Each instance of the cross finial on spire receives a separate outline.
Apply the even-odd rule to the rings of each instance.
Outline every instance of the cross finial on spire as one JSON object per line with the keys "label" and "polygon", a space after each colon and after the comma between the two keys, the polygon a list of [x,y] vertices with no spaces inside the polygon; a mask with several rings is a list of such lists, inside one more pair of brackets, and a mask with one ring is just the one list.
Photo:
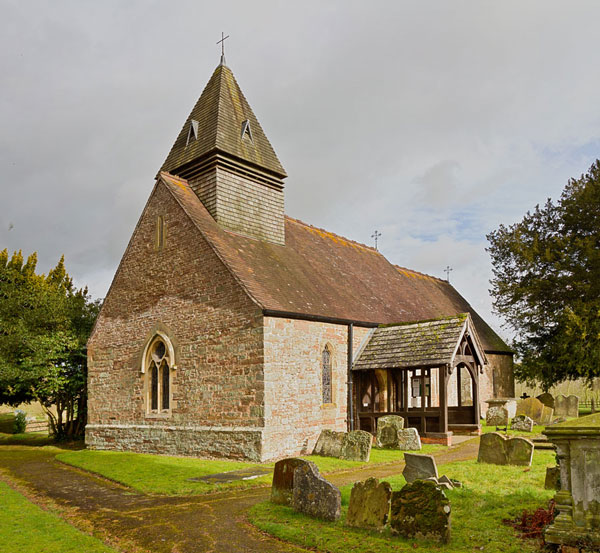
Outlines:
{"label": "cross finial on spire", "polygon": [[381,235],[381,234],[379,231],[375,230],[375,231],[371,236],[371,238],[374,238],[375,242],[375,248],[377,252],[378,250],[378,245],[377,247],[378,239]]}
{"label": "cross finial on spire", "polygon": [[454,270],[448,265],[444,270],[447,276],[446,279],[448,283],[450,282],[449,277],[450,272]]}
{"label": "cross finial on spire", "polygon": [[220,65],[226,65],[225,61],[224,46],[224,42],[228,37],[229,39],[229,35],[225,36],[224,35],[223,31],[222,33],[222,37],[220,41],[217,41],[216,45],[217,44],[221,44],[222,50],[221,60]]}

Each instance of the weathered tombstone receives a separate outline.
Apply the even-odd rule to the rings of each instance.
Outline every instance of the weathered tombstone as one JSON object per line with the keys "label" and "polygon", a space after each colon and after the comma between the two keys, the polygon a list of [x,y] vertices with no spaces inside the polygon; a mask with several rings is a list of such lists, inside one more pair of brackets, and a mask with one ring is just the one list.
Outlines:
{"label": "weathered tombstone", "polygon": [[508,439],[499,433],[495,432],[481,435],[478,457],[478,463],[484,463],[502,465],[507,465],[530,466],[533,458],[534,444],[530,441],[521,437],[517,437]]}
{"label": "weathered tombstone", "polygon": [[518,403],[517,408],[516,415],[525,415],[529,417],[536,422],[540,421],[544,407],[544,405],[536,398],[528,398],[522,400]]}
{"label": "weathered tombstone", "polygon": [[340,519],[341,509],[341,494],[338,488],[326,480],[320,475],[317,467],[313,462],[307,461],[306,464],[299,465],[294,471],[293,483],[292,506],[294,510],[315,517],[330,521],[334,521]]}
{"label": "weathered tombstone", "polygon": [[552,409],[555,409],[555,399],[551,394],[546,392],[541,394],[537,396],[537,399],[546,406]]}
{"label": "weathered tombstone", "polygon": [[338,432],[331,430],[322,430],[316,444],[313,450],[313,454],[316,455],[326,456],[339,458],[341,453],[342,445],[346,435],[346,432]]}
{"label": "weathered tombstone", "polygon": [[372,444],[372,435],[368,432],[361,430],[357,430],[346,433],[344,438],[339,456],[339,458],[347,460],[356,461],[368,462]]}
{"label": "weathered tombstone", "polygon": [[398,442],[397,449],[402,450],[420,450],[422,446],[421,445],[420,437],[418,432],[416,428],[407,428],[409,429],[398,430]]}
{"label": "weathered tombstone", "polygon": [[385,525],[387,521],[390,508],[391,487],[388,482],[380,482],[375,478],[370,478],[363,482],[356,482],[352,488],[346,521],[349,526],[378,529],[382,529]]}
{"label": "weathered tombstone", "polygon": [[546,471],[545,482],[545,489],[556,490],[560,490],[560,466],[554,467],[547,467]]}
{"label": "weathered tombstone", "polygon": [[393,449],[397,448],[398,442],[398,431],[403,430],[404,428],[404,418],[396,415],[388,415],[379,418],[377,421],[377,446],[381,448],[388,448]]}
{"label": "weathered tombstone", "polygon": [[513,419],[516,414],[517,406],[517,400],[514,398],[493,398],[486,400],[487,405],[488,403],[489,408],[497,406],[498,407],[503,407],[508,410],[509,419]]}
{"label": "weathered tombstone", "polygon": [[405,466],[402,473],[408,484],[418,479],[426,479],[432,477],[438,478],[438,473],[436,464],[433,456],[419,454],[405,453],[404,456],[405,462]]}
{"label": "weathered tombstone", "polygon": [[299,458],[288,458],[279,461],[275,464],[271,492],[271,502],[290,506],[292,503],[293,490],[294,472],[296,468],[310,462]]}
{"label": "weathered tombstone", "polygon": [[509,416],[508,411],[505,407],[497,406],[492,406],[487,410],[486,417],[486,423],[488,426],[505,427],[508,425]]}
{"label": "weathered tombstone", "polygon": [[534,424],[534,421],[529,417],[525,415],[518,415],[512,420],[510,429],[512,430],[524,432],[532,432]]}
{"label": "weathered tombstone", "polygon": [[571,395],[566,398],[567,404],[567,410],[566,417],[579,417],[579,396]]}
{"label": "weathered tombstone", "polygon": [[506,440],[507,456],[507,464],[519,466],[531,466],[534,450],[534,444],[526,438],[517,437]]}
{"label": "weathered tombstone", "polygon": [[554,413],[556,417],[567,417],[568,407],[567,400],[566,396],[562,395],[558,395],[555,399],[555,413]]}
{"label": "weathered tombstone", "polygon": [[544,406],[542,410],[542,413],[540,419],[538,420],[539,424],[544,425],[550,424],[552,421],[554,413],[553,409],[546,406]]}
{"label": "weathered tombstone", "polygon": [[480,439],[480,443],[478,455],[478,463],[484,463],[502,465],[507,464],[507,457],[504,443],[506,440],[503,436],[495,432],[483,434]]}
{"label": "weathered tombstone", "polygon": [[432,539],[447,543],[450,539],[450,515],[451,511],[450,502],[443,491],[434,482],[418,480],[403,487],[400,491],[392,492],[391,505],[390,525],[393,532],[408,538],[415,538]]}

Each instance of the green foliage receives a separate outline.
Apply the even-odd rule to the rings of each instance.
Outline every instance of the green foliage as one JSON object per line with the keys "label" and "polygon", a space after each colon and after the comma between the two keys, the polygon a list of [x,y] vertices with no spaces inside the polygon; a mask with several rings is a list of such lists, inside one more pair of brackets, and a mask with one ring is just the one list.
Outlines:
{"label": "green foliage", "polygon": [[514,346],[521,361],[515,368],[515,377],[532,385],[539,384],[545,390],[564,380],[582,378],[591,383],[593,378],[600,376],[600,248],[600,161],[596,161],[587,174],[569,181],[557,203],[550,200],[526,214],[522,221],[507,227],[503,225],[488,235],[493,268],[492,293],[495,309],[516,332]]}
{"label": "green foliage", "polygon": [[27,424],[26,417],[26,413],[21,410],[16,410],[15,413],[13,429],[15,434],[20,434],[25,432]]}
{"label": "green foliage", "polygon": [[27,553],[78,553],[82,551],[93,553],[108,553],[117,551],[105,545],[101,541],[74,528],[55,514],[43,510],[30,502],[3,482],[0,481],[0,530],[0,551]]}
{"label": "green foliage", "polygon": [[[9,257],[6,249],[0,252],[0,404],[16,405],[39,400],[49,418],[52,430],[57,438],[75,437],[83,434],[86,414],[85,387],[87,370],[86,359],[86,343],[99,309],[99,302],[92,302],[84,289],[76,289],[64,266],[64,258],[46,275],[36,274],[37,256],[34,252],[25,262],[20,251]],[[55,405],[55,413],[50,409]]]}
{"label": "green foliage", "polygon": [[[368,551],[374,553],[443,551],[449,553],[461,553],[481,550],[490,553],[522,553],[539,551],[539,542],[517,539],[514,530],[500,522],[505,518],[515,518],[525,509],[531,510],[546,505],[554,493],[544,489],[545,468],[554,464],[554,452],[535,452],[532,468],[480,464],[475,461],[465,461],[449,463],[439,467],[439,472],[462,482],[465,487],[445,492],[452,504],[451,541],[447,546],[430,541],[413,539],[409,540],[390,535],[389,530],[379,532],[345,526],[345,521],[352,485],[342,487],[342,519],[335,523],[325,522],[294,512],[291,508],[266,502],[253,506],[249,512],[249,520],[263,531],[306,548],[333,553],[363,552]],[[405,479],[399,475],[387,479],[395,490],[402,489]]]}

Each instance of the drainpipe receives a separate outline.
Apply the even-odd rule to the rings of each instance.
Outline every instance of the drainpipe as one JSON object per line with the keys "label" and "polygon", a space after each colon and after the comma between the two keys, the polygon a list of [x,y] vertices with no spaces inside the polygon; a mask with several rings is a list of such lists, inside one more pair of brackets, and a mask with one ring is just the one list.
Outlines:
{"label": "drainpipe", "polygon": [[347,383],[348,387],[348,399],[349,421],[349,430],[354,431],[354,418],[353,395],[353,376],[352,372],[353,356],[353,323],[348,323],[347,350],[347,359],[348,381]]}

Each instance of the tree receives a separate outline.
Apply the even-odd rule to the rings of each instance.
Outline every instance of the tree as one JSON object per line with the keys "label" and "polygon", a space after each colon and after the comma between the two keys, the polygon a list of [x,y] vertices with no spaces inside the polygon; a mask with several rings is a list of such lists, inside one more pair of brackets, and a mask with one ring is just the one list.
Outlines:
{"label": "tree", "polygon": [[46,276],[36,274],[37,257],[34,252],[24,264],[22,252],[15,252],[10,259],[6,249],[0,253],[0,403],[15,405],[38,400],[48,415],[53,433],[58,439],[80,436],[84,431],[86,414],[86,396],[85,389],[87,376],[86,343],[99,309],[99,301],[91,302],[86,289],[76,289],[64,266],[64,257]]}
{"label": "tree", "polygon": [[557,203],[548,199],[545,205],[527,213],[522,221],[507,227],[503,225],[488,235],[493,272],[491,293],[494,299],[494,308],[517,334],[513,344],[521,362],[514,372],[518,379],[532,384],[539,383],[544,390],[564,380],[582,378],[591,383],[593,378],[600,376],[600,244],[600,161],[596,161],[586,174],[577,179],[570,179]]}

